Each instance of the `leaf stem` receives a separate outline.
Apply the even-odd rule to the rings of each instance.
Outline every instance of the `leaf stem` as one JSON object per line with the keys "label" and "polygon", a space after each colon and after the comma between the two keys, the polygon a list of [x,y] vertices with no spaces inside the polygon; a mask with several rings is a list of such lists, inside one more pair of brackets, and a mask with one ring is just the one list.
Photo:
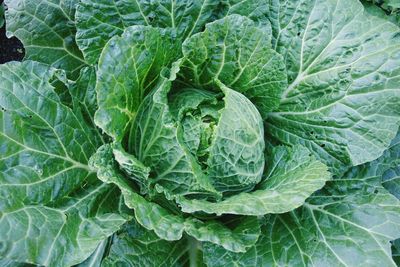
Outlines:
{"label": "leaf stem", "polygon": [[196,239],[192,237],[188,237],[188,245],[189,249],[188,254],[189,252],[189,261],[190,267],[197,267],[198,265],[198,253],[200,248],[200,244]]}

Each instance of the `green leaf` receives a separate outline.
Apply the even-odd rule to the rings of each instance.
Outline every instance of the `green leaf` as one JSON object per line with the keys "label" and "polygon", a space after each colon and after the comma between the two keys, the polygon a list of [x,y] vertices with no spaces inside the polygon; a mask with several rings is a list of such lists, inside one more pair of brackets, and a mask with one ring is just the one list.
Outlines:
{"label": "green leaf", "polygon": [[388,150],[384,152],[383,156],[376,161],[376,163],[370,163],[373,164],[380,164],[386,167],[382,175],[382,185],[391,193],[399,199],[400,199],[400,131],[392,142]]}
{"label": "green leaf", "polygon": [[205,222],[190,217],[186,218],[181,215],[177,215],[156,203],[143,197],[135,192],[131,183],[117,171],[116,161],[114,163],[112,148],[110,145],[102,145],[99,149],[91,158],[91,164],[92,168],[97,170],[98,178],[105,183],[111,183],[117,185],[121,191],[127,206],[134,210],[136,220],[144,227],[149,230],[153,230],[161,239],[172,241],[181,239],[184,232],[200,241],[212,242],[221,246],[230,251],[243,252],[257,241],[260,227],[259,220],[255,217],[244,217],[238,224],[236,228],[232,230],[219,222],[210,220]]}
{"label": "green leaf", "polygon": [[[155,91],[144,100],[132,125],[129,140],[129,152],[134,155],[147,166],[152,169],[153,178],[151,184],[156,184],[156,189],[167,194],[206,198],[219,198],[224,194],[231,194],[252,189],[261,180],[264,164],[264,136],[261,116],[253,104],[243,95],[222,85],[219,96],[206,91],[187,88],[169,93],[172,82],[165,80],[158,85]],[[189,144],[185,140],[201,140],[200,135],[209,140],[203,142],[204,151],[198,155],[191,150],[199,150],[200,145]],[[204,137],[205,133],[196,132],[196,128],[206,127],[210,137]],[[204,125],[201,116],[207,117]],[[192,120],[192,125],[188,125],[188,119]],[[220,118],[210,119],[212,115]],[[193,110],[193,115],[187,115]],[[190,118],[197,119],[197,123]],[[203,155],[208,159],[201,158]]]}
{"label": "green leaf", "polygon": [[21,263],[7,259],[0,259],[0,266],[5,267],[35,267],[36,265],[29,264],[25,263]]}
{"label": "green leaf", "polygon": [[81,69],[80,74],[78,79],[70,85],[69,91],[72,97],[75,111],[79,109],[87,123],[93,127],[95,127],[94,120],[94,114],[97,109],[97,103],[96,99],[97,97],[95,88],[96,84],[96,72],[95,68],[91,67],[85,67]]}
{"label": "green leaf", "polygon": [[120,168],[124,173],[128,177],[136,182],[140,187],[140,192],[143,194],[148,193],[150,184],[149,176],[151,169],[148,167],[143,165],[137,158],[130,154],[125,151],[121,145],[114,145],[113,152],[114,157]]}
{"label": "green leaf", "polygon": [[111,37],[120,34],[127,28],[135,25],[152,26],[162,28],[172,28],[176,30],[178,37],[184,38],[201,30],[204,25],[208,21],[217,5],[219,1],[205,0],[183,0],[179,1],[163,0],[150,1],[144,0],[130,1],[114,0],[116,1],[100,0],[81,0],[77,8],[76,18],[78,31],[77,32],[77,41],[79,46],[83,52],[87,61],[92,64],[96,63],[104,46]]}
{"label": "green leaf", "polygon": [[392,253],[393,259],[397,265],[398,267],[400,264],[400,239],[398,239],[393,242],[392,251]]}
{"label": "green leaf", "polygon": [[255,185],[261,180],[262,174],[264,167],[264,151],[265,147],[264,136],[264,131],[262,119],[256,107],[243,95],[227,87],[220,85],[224,95],[224,108],[220,110],[220,117],[214,133],[212,142],[208,149],[210,154],[207,161],[207,176],[217,191],[230,194],[253,189]]}
{"label": "green leaf", "polygon": [[5,13],[4,5],[2,2],[0,5],[0,28],[2,28],[4,24],[4,11]]}
{"label": "green leaf", "polygon": [[106,250],[107,250],[113,237],[114,236],[110,236],[109,238],[102,241],[98,246],[95,251],[91,254],[89,258],[77,265],[74,267],[100,267],[102,263],[103,259],[103,258],[107,252]]}
{"label": "green leaf", "polygon": [[210,183],[209,179],[202,173],[200,167],[188,150],[180,142],[178,135],[178,128],[169,110],[168,99],[168,93],[170,90],[173,79],[169,79],[162,77],[152,93],[145,98],[141,105],[136,118],[130,130],[129,137],[129,147],[128,152],[134,155],[146,166],[150,167],[154,176],[150,183],[157,183],[159,188],[173,194],[189,194],[193,192],[214,196],[217,193]]}
{"label": "green leaf", "polygon": [[242,93],[252,101],[256,106],[264,118],[268,112],[277,108],[279,104],[281,94],[287,85],[285,67],[282,57],[271,48],[270,37],[265,29],[257,27],[253,21],[245,17],[237,15],[231,15],[223,19],[215,21],[206,25],[206,30],[191,37],[184,42],[183,47],[183,51],[185,58],[182,76],[185,83],[193,84],[194,87],[199,88],[214,89],[219,87],[215,85],[217,79],[228,87]]}
{"label": "green leaf", "polygon": [[230,15],[235,14],[250,18],[252,20],[256,23],[258,27],[263,29],[266,33],[268,38],[271,39],[272,33],[271,25],[268,18],[269,4],[270,6],[269,0],[248,0],[244,1],[240,0],[224,0],[220,2],[222,6],[221,14],[218,14],[218,17],[222,18]]}
{"label": "green leaf", "polygon": [[100,144],[91,135],[93,130],[79,120],[72,110],[62,104],[52,84],[62,73],[41,63],[26,61],[8,63],[0,66],[0,108],[0,225],[0,258],[42,265],[71,265],[79,263],[89,256],[101,241],[118,229],[127,220],[121,216],[124,212],[120,207],[119,197],[114,187],[99,183],[95,176],[88,166],[88,159]]}
{"label": "green leaf", "polygon": [[92,130],[80,121],[70,109],[61,103],[50,82],[58,71],[36,62],[26,61],[22,63],[13,62],[0,66],[0,78],[3,82],[0,86],[0,126],[0,184],[0,207],[4,211],[21,207],[25,204],[45,204],[68,194],[81,186],[82,182],[94,176],[87,165],[88,159],[96,150],[99,144],[92,136]]}
{"label": "green leaf", "polygon": [[187,243],[185,239],[178,241],[167,241],[159,238],[157,235],[141,226],[136,221],[132,220],[123,227],[113,239],[113,242],[108,256],[102,261],[102,266],[135,266],[139,267],[146,266],[182,266],[180,261],[187,251]]}
{"label": "green leaf", "polygon": [[380,177],[375,175],[373,170],[370,170],[370,176],[364,176],[365,173],[354,170],[344,178],[332,182],[326,189],[332,193],[327,192],[316,194],[309,198],[304,206],[287,214],[270,216],[266,225],[262,230],[262,234],[256,244],[244,253],[233,253],[211,244],[204,244],[203,255],[208,266],[224,266],[228,264],[235,264],[235,266],[379,266],[396,266],[391,257],[390,240],[400,237],[400,201],[393,196],[380,186]]}
{"label": "green leaf", "polygon": [[25,59],[36,60],[67,71],[72,78],[76,78],[79,74],[79,69],[85,65],[82,54],[78,48],[75,41],[75,35],[76,31],[74,19],[75,7],[77,0],[57,0],[53,1],[39,0],[6,0],[5,3],[9,9],[6,13],[7,25],[7,34],[15,36],[22,41],[25,49]]}
{"label": "green leaf", "polygon": [[152,88],[155,84],[162,68],[169,65],[175,60],[180,48],[179,44],[174,37],[174,33],[169,30],[163,30],[146,26],[133,26],[126,29],[121,37],[117,36],[113,37],[106,45],[99,61],[98,78],[96,89],[99,108],[95,115],[95,120],[96,124],[117,141],[121,141],[144,97]]}
{"label": "green leaf", "polygon": [[399,28],[392,23],[367,14],[357,0],[317,1],[308,1],[304,0],[291,2],[275,0],[271,3],[269,15],[274,33],[273,46],[284,57],[288,71],[288,79],[289,85],[283,94],[279,109],[269,115],[265,129],[269,135],[286,144],[302,144],[308,148],[337,174],[348,166],[357,165],[376,159],[387,148],[397,131],[400,118],[400,91],[399,83],[400,65]]}
{"label": "green leaf", "polygon": [[105,239],[118,229],[127,219],[116,213],[118,201],[118,193],[113,186],[102,184],[88,186],[69,196],[62,198],[48,206],[38,205],[28,205],[9,211],[2,212],[0,216],[0,242],[1,246],[0,257],[14,260],[20,262],[25,262],[49,266],[70,266],[82,262],[93,252],[101,241]]}
{"label": "green leaf", "polygon": [[323,187],[326,181],[330,179],[330,174],[327,170],[326,166],[309,155],[309,151],[303,147],[299,146],[292,148],[279,146],[275,148],[267,154],[267,161],[265,174],[262,182],[257,186],[255,191],[237,194],[219,202],[210,202],[202,200],[191,200],[181,197],[177,197],[177,201],[181,207],[182,211],[191,213],[201,211],[212,214],[213,213],[218,215],[225,214],[258,215],[263,215],[271,213],[282,213],[290,211],[301,206],[310,195],[317,190]]}

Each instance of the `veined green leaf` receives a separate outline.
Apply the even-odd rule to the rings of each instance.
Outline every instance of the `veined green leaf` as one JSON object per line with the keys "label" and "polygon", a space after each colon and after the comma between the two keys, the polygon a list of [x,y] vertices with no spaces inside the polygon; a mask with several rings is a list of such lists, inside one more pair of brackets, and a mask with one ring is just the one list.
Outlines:
{"label": "veined green leaf", "polygon": [[380,186],[380,178],[372,168],[368,177],[354,169],[345,178],[333,181],[328,187],[328,192],[316,194],[309,198],[304,206],[289,213],[269,217],[267,225],[262,229],[262,234],[255,246],[243,253],[231,253],[217,246],[209,244],[204,245],[204,258],[208,266],[223,266],[233,263],[237,266],[373,266],[383,265],[388,266],[396,266],[391,257],[390,240],[400,237],[400,201]]}
{"label": "veined green leaf", "polygon": [[270,5],[269,0],[248,0],[244,1],[240,0],[221,0],[221,11],[218,15],[218,18],[223,18],[230,15],[235,14],[247,17],[256,22],[257,26],[263,29],[264,32],[266,32],[267,38],[271,39],[272,35],[272,31],[270,22],[268,18],[268,14],[269,6]]}
{"label": "veined green leaf", "polygon": [[95,117],[96,124],[117,141],[121,141],[132,120],[135,118],[136,112],[147,93],[149,93],[155,84],[162,68],[169,65],[176,59],[176,55],[179,54],[180,46],[176,40],[172,31],[155,28],[148,26],[133,26],[126,29],[124,33],[121,37],[117,36],[111,39],[106,45],[100,58],[96,88],[99,108],[96,112]]}
{"label": "veined green leaf", "polygon": [[0,242],[1,246],[0,257],[17,261],[49,266],[70,266],[82,262],[93,252],[101,241],[105,239],[118,229],[128,219],[118,214],[118,208],[119,192],[111,186],[99,183],[95,185],[90,185],[67,197],[61,198],[55,202],[47,205],[28,205],[9,211],[2,212],[0,216]]}
{"label": "veined green leaf", "polygon": [[99,243],[99,244],[92,254],[91,254],[89,258],[74,267],[100,267],[102,263],[103,259],[103,257],[107,254],[107,250],[113,238],[113,236],[111,236],[107,239],[106,239]]}
{"label": "veined green leaf", "polygon": [[50,82],[58,71],[36,62],[26,61],[22,63],[10,63],[0,66],[0,75],[2,82],[0,86],[0,105],[2,109],[0,113],[0,149],[1,153],[0,164],[0,207],[4,211],[21,207],[25,204],[45,204],[66,195],[80,187],[81,183],[94,175],[87,166],[88,159],[96,150],[100,144],[97,139],[92,137],[92,130],[78,119],[71,109],[61,103]]}
{"label": "veined green leaf", "polygon": [[197,88],[216,89],[216,80],[220,81],[228,87],[242,93],[256,105],[264,118],[268,112],[278,108],[281,95],[287,84],[285,69],[282,57],[272,49],[268,32],[261,27],[257,27],[253,21],[245,17],[237,15],[231,15],[223,19],[207,24],[204,32],[193,35],[183,43],[183,52],[185,59],[182,68],[181,79]]}
{"label": "veined green leaf", "polygon": [[369,164],[374,165],[385,165],[384,171],[382,175],[382,185],[391,193],[399,199],[400,199],[400,131],[392,142],[390,147],[384,153],[379,159]]}
{"label": "veined green leaf", "polygon": [[98,182],[93,171],[88,168],[88,159],[96,150],[100,143],[92,134],[93,129],[81,122],[71,109],[63,105],[52,84],[52,80],[61,77],[59,71],[37,62],[26,61],[22,63],[14,62],[0,66],[0,122],[0,257],[19,262],[53,266],[59,265],[68,266],[79,263],[89,256],[99,243],[119,228],[126,220],[120,201],[120,197],[114,187]]}
{"label": "veined green leaf", "polygon": [[157,235],[141,226],[136,221],[132,220],[123,227],[114,238],[109,254],[102,263],[102,266],[130,266],[134,267],[151,266],[169,266],[173,267],[182,266],[181,258],[187,253],[188,247],[187,241],[183,239],[179,241],[167,241],[159,238]]}
{"label": "veined green leaf", "polygon": [[91,164],[92,168],[97,170],[98,178],[105,183],[109,183],[117,185],[121,191],[127,206],[135,211],[136,220],[148,230],[153,230],[160,238],[171,241],[177,240],[181,239],[184,232],[200,241],[205,241],[220,245],[230,251],[243,252],[257,241],[259,234],[259,220],[255,217],[248,216],[243,218],[236,228],[232,230],[221,223],[216,221],[201,221],[195,218],[186,218],[181,215],[177,215],[156,203],[143,197],[135,192],[132,186],[125,177],[118,172],[116,162],[114,162],[112,148],[110,145],[103,145],[91,159]]}
{"label": "veined green leaf", "polygon": [[272,0],[269,15],[273,30],[273,46],[284,57],[288,72],[289,85],[282,96],[280,108],[269,115],[265,129],[269,135],[286,144],[299,143],[309,148],[337,174],[347,167],[361,164],[376,159],[388,146],[396,134],[400,118],[400,86],[400,48],[399,43],[400,29],[392,23],[367,14],[361,4],[356,0],[318,1],[286,1]]}
{"label": "veined green leaf", "polygon": [[75,42],[75,35],[76,31],[74,19],[75,11],[75,6],[78,0],[54,0],[50,1],[44,0],[6,0],[5,3],[9,9],[6,13],[8,35],[13,35],[21,40],[25,49],[25,59],[39,61],[67,71],[72,78],[76,78],[79,74],[79,70],[86,64],[80,51]]}
{"label": "veined green leaf", "polygon": [[307,197],[319,189],[322,188],[326,181],[330,179],[330,174],[327,170],[326,166],[309,155],[309,151],[303,147],[299,146],[293,148],[283,147],[277,147],[270,151],[267,155],[266,171],[262,182],[251,192],[237,194],[219,202],[210,202],[203,200],[189,200],[183,197],[177,197],[177,201],[181,207],[183,212],[188,212],[192,213],[198,211],[220,215],[226,213],[230,214],[253,215],[263,215],[273,213],[282,213],[290,211],[302,205]]}
{"label": "veined green leaf", "polygon": [[87,61],[92,64],[97,61],[103,48],[109,39],[113,36],[121,34],[127,28],[135,25],[152,26],[162,28],[171,28],[175,29],[177,36],[184,39],[185,37],[201,30],[212,14],[219,2],[210,0],[161,0],[151,1],[145,0],[129,1],[117,0],[113,1],[105,0],[81,0],[77,8],[76,18],[78,31],[77,34],[77,41],[79,46],[83,52]]}
{"label": "veined green leaf", "polygon": [[[159,191],[169,194],[176,195],[200,196],[210,198],[220,198],[222,194],[231,194],[251,190],[261,179],[264,166],[264,136],[261,116],[253,104],[243,95],[221,84],[219,100],[215,94],[189,88],[177,90],[169,96],[172,82],[165,79],[159,83],[154,92],[145,99],[132,126],[129,139],[129,152],[137,156],[139,160],[152,169],[153,176],[152,184],[157,184]],[[200,145],[192,145],[184,140],[200,140],[200,133],[188,128],[207,127],[212,137],[202,137],[208,139],[206,146],[207,152],[198,152],[203,155],[196,155]],[[200,113],[203,108],[203,115],[183,115],[193,109]],[[199,120],[195,123],[192,119],[192,126],[185,126],[191,117]],[[206,159],[198,158],[205,154],[209,154]],[[209,118],[213,116],[220,116],[217,120]],[[202,123],[204,114],[207,122]],[[210,126],[209,121],[212,120],[214,124]]]}

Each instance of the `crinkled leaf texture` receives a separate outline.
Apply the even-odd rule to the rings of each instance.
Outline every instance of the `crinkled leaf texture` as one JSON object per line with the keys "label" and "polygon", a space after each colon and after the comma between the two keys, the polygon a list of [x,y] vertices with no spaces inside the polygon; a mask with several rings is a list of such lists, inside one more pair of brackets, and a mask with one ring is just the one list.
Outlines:
{"label": "crinkled leaf texture", "polygon": [[[196,263],[211,266],[394,266],[399,257],[400,223],[399,182],[399,137],[393,139],[399,126],[400,30],[379,12],[368,14],[357,0],[248,0],[181,0],[113,0],[7,0],[8,33],[21,39],[26,49],[26,58],[41,62],[9,63],[0,67],[0,266],[44,265],[49,266],[159,266],[183,266]],[[171,109],[172,99],[180,93],[188,93],[188,98]],[[216,133],[213,143],[198,139],[207,135],[196,128]],[[203,167],[219,157],[226,159],[222,165],[215,160],[216,172]],[[181,128],[180,118],[190,112],[194,119]],[[204,122],[196,117],[203,111],[208,115]],[[371,163],[352,168],[342,177],[343,170],[367,162]],[[329,168],[338,178],[330,180]],[[110,138],[96,130],[97,124]],[[225,105],[217,110],[219,100]]]}
{"label": "crinkled leaf texture", "polygon": [[[155,183],[172,194],[183,195],[189,195],[196,191],[212,195],[221,192],[234,192],[253,187],[255,182],[260,181],[264,165],[264,151],[263,128],[261,117],[252,103],[241,94],[228,88],[224,88],[224,107],[219,111],[220,117],[219,122],[215,129],[212,143],[208,147],[210,155],[207,161],[208,173],[204,173],[199,163],[183,142],[180,135],[183,131],[179,122],[174,119],[170,111],[170,106],[168,102],[168,96],[172,82],[167,79],[163,78],[153,94],[149,95],[143,102],[131,130],[129,140],[129,149],[132,154],[137,155],[138,159],[151,168],[155,176]],[[178,108],[188,105],[197,105],[196,100],[201,97],[197,94],[193,95],[194,91],[185,91],[187,100],[176,104]],[[187,138],[196,140],[196,136],[188,136]],[[230,179],[224,179],[227,175]]]}
{"label": "crinkled leaf texture", "polygon": [[75,6],[79,0],[54,0],[50,1],[44,0],[5,0],[8,9],[6,13],[7,27],[7,34],[15,36],[21,40],[25,49],[25,59],[39,61],[67,71],[71,78],[77,78],[80,68],[86,64],[80,51],[75,41],[75,37],[76,31],[74,18],[75,14]]}
{"label": "crinkled leaf texture", "polygon": [[151,26],[161,28],[173,28],[180,39],[199,31],[211,17],[213,12],[219,4],[218,1],[206,0],[183,0],[179,1],[163,0],[150,1],[146,0],[129,1],[117,0],[113,1],[105,0],[83,0],[78,3],[76,18],[77,24],[77,41],[79,46],[83,52],[87,61],[92,64],[97,61],[103,48],[107,42],[112,36],[121,34],[127,28],[134,25]]}
{"label": "crinkled leaf texture", "polygon": [[240,193],[219,202],[210,202],[202,200],[189,200],[182,197],[176,199],[184,212],[192,213],[198,211],[202,211],[207,213],[224,214],[259,215],[288,212],[302,205],[306,199],[314,192],[323,187],[325,183],[330,177],[327,167],[310,155],[308,150],[301,146],[297,146],[293,148],[280,146],[273,149],[267,153],[267,160],[265,173],[262,181],[253,192]]}
{"label": "crinkled leaf texture", "polygon": [[208,266],[223,266],[234,263],[238,266],[319,266],[323,265],[334,266],[396,266],[391,256],[390,240],[400,237],[400,202],[380,185],[380,178],[375,167],[364,166],[364,168],[354,168],[343,178],[332,181],[323,191],[310,197],[302,207],[289,213],[269,216],[267,223],[262,229],[262,233],[255,246],[243,253],[231,253],[215,245],[204,244],[204,257]]}
{"label": "crinkled leaf texture", "polygon": [[230,15],[223,19],[207,24],[205,31],[192,36],[183,43],[183,52],[185,59],[182,68],[183,80],[197,88],[211,89],[215,87],[216,81],[220,81],[228,87],[242,93],[254,103],[264,118],[267,113],[277,108],[279,104],[281,95],[287,84],[285,68],[282,57],[272,49],[270,41],[271,35],[262,27],[257,27],[253,21],[246,17],[238,15]]}
{"label": "crinkled leaf texture", "polygon": [[117,266],[130,266],[134,267],[151,266],[182,266],[180,261],[183,255],[184,257],[188,249],[188,244],[185,239],[178,241],[168,241],[161,239],[155,234],[153,232],[146,229],[136,222],[132,221],[124,226],[113,239],[109,254],[102,262],[102,266],[108,267]]}
{"label": "crinkled leaf texture", "polygon": [[95,114],[95,123],[116,141],[121,141],[131,121],[135,118],[136,112],[145,95],[154,87],[161,70],[163,67],[168,66],[175,60],[180,50],[179,42],[174,36],[174,32],[148,26],[133,26],[126,29],[122,35],[113,37],[106,45],[99,60],[96,89],[97,95],[97,100],[99,107]]}
{"label": "crinkled leaf texture", "polygon": [[376,161],[371,163],[371,165],[381,165],[385,166],[384,171],[382,175],[382,183],[385,188],[399,199],[400,199],[400,131],[392,142],[390,147],[384,153],[381,158]]}
{"label": "crinkled leaf texture", "polygon": [[114,187],[100,183],[87,165],[89,157],[95,152],[101,142],[92,135],[93,129],[79,119],[78,113],[61,103],[51,82],[63,77],[59,71],[36,62],[26,61],[22,63],[9,63],[0,66],[0,108],[0,211],[0,257],[21,262],[26,262],[41,265],[72,265],[81,262],[90,255],[100,242],[117,230],[129,218],[121,210],[122,205],[118,192]]}
{"label": "crinkled leaf texture", "polygon": [[365,13],[362,5],[357,1],[339,0],[335,1],[321,0],[280,1],[272,0],[270,6],[269,15],[273,31],[273,46],[285,58],[289,85],[282,96],[280,107],[269,115],[266,125],[267,134],[286,144],[302,144],[314,152],[316,156],[331,167],[337,175],[349,165],[358,165],[378,158],[388,146],[396,133],[399,122],[400,80],[400,30],[396,25]]}
{"label": "crinkled leaf texture", "polygon": [[91,158],[91,167],[97,171],[98,178],[104,182],[117,185],[120,189],[127,206],[134,210],[137,221],[146,229],[154,231],[156,235],[163,239],[171,241],[178,240],[182,238],[184,232],[200,241],[205,241],[214,243],[220,245],[229,251],[244,252],[246,248],[252,246],[258,239],[260,232],[260,228],[259,219],[250,216],[241,218],[240,222],[236,228],[232,230],[220,223],[212,220],[204,222],[193,217],[186,218],[180,214],[175,214],[155,202],[149,200],[135,192],[134,187],[120,172],[116,163],[113,158],[113,153],[111,145],[103,145],[99,149]]}
{"label": "crinkled leaf texture", "polygon": [[[368,164],[373,168],[376,169],[378,173],[382,180],[382,185],[391,193],[399,199],[400,199],[400,131],[392,142],[390,147],[384,153],[380,158]],[[393,258],[398,265],[400,264],[400,238],[392,242],[392,248]]]}

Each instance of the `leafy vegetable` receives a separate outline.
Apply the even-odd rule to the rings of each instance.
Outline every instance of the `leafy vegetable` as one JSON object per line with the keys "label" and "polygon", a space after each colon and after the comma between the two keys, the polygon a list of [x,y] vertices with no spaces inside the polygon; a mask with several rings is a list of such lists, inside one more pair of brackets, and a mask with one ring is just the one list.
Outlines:
{"label": "leafy vegetable", "polygon": [[[21,39],[27,51],[24,62],[8,62],[0,67],[0,266],[46,266],[313,266],[395,266],[399,260],[400,216],[400,134],[397,134],[400,122],[400,28],[392,22],[394,17],[355,0],[241,1],[235,0],[131,1],[53,0],[6,0],[7,32]],[[398,7],[389,2],[381,6],[395,13]]]}
{"label": "leafy vegetable", "polygon": [[5,12],[4,8],[4,4],[2,4],[4,3],[0,4],[0,28],[3,27],[4,23],[4,10]]}

